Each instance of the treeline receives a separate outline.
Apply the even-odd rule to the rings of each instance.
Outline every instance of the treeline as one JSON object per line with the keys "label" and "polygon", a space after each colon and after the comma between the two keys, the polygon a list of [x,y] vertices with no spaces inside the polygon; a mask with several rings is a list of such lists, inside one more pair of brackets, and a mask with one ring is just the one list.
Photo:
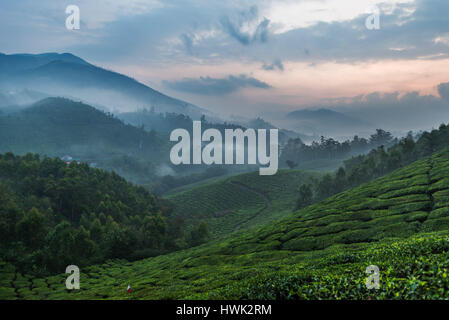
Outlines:
{"label": "treeline", "polygon": [[207,225],[200,223],[189,233],[185,232],[184,223],[181,218],[168,218],[171,208],[170,204],[150,193],[146,189],[134,185],[112,172],[91,168],[86,164],[73,162],[69,165],[58,159],[48,158],[40,159],[39,155],[29,154],[22,156],[7,153],[0,156],[0,252],[3,259],[13,263],[22,271],[44,273],[63,272],[66,266],[72,264],[80,266],[101,262],[107,259],[122,258],[130,260],[148,257],[196,245],[206,240],[208,236]]}
{"label": "treeline", "polygon": [[280,163],[287,166],[292,169],[302,163],[300,162],[323,159],[343,159],[348,157],[352,154],[356,154],[363,153],[373,148],[383,145],[387,147],[397,142],[390,133],[381,129],[377,129],[375,133],[371,135],[369,139],[363,138],[356,136],[351,140],[347,140],[343,142],[321,136],[320,141],[315,141],[310,145],[306,145],[299,138],[295,139],[290,139],[284,147],[281,154]]}
{"label": "treeline", "polygon": [[439,128],[428,132],[424,132],[416,139],[411,132],[392,146],[387,149],[383,144],[364,155],[358,155],[344,161],[344,165],[337,170],[334,174],[326,174],[320,179],[316,179],[310,183],[299,186],[299,194],[297,202],[297,209],[302,208],[345,190],[356,186],[382,176],[407,165],[415,161],[430,155],[437,151],[449,146],[449,125],[442,124]]}

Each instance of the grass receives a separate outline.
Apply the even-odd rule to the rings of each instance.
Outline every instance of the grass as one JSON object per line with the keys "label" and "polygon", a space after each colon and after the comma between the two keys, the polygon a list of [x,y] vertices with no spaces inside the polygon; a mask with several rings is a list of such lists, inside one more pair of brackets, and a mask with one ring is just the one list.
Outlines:
{"label": "grass", "polygon": [[[81,270],[81,290],[68,292],[63,284],[65,275],[37,279],[19,274],[7,263],[1,264],[0,293],[3,298],[16,299],[238,299],[273,298],[312,299],[438,299],[449,298],[449,241],[448,237],[449,221],[449,178],[449,148],[389,175],[332,197],[263,226],[242,230],[227,237],[222,237],[195,248],[130,263],[126,261],[113,261]],[[286,206],[287,200],[277,199],[284,194],[283,184],[273,177],[259,183],[256,176],[245,175],[217,184],[216,188],[234,187],[235,181],[243,183],[246,196],[241,197],[238,192],[225,198],[217,198],[216,208],[224,208],[233,197],[238,204],[251,204],[256,211],[268,196],[273,206]],[[381,269],[380,290],[368,290],[365,286],[367,265],[376,264]],[[248,200],[249,188],[258,188],[258,193]],[[128,283],[133,289],[132,295],[125,294]]]}

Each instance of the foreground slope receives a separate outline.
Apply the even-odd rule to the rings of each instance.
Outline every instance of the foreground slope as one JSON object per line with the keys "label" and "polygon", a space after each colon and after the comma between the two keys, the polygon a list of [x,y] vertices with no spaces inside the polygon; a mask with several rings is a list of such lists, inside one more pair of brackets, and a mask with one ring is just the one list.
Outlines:
{"label": "foreground slope", "polygon": [[[5,287],[2,296],[11,298],[80,299],[111,298],[117,299],[130,298],[156,299],[161,298],[414,298],[448,298],[449,272],[449,241],[447,237],[449,222],[449,148],[430,157],[414,163],[389,175],[332,197],[320,203],[307,207],[276,223],[223,240],[211,242],[202,246],[167,255],[131,263],[124,261],[114,261],[82,270],[81,290],[68,293],[64,286],[64,275],[38,279],[16,273],[10,265],[3,264],[2,283]],[[377,264],[381,270],[381,288],[374,292],[366,290],[364,283],[366,278],[365,269],[369,264]],[[128,283],[134,288],[133,294],[127,297],[125,289]]]}

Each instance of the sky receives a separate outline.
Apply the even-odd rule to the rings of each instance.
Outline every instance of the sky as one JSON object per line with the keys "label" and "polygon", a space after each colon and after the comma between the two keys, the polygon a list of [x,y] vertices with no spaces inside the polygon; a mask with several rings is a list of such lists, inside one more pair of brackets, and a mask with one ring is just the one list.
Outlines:
{"label": "sky", "polygon": [[[149,0],[75,0],[65,1],[43,0],[1,0],[0,5],[0,53],[16,53],[70,52],[96,65],[128,75],[155,89],[220,114],[248,116],[275,116],[281,113],[309,107],[330,106],[344,110],[351,108],[366,116],[376,116],[376,112],[362,112],[362,108],[381,106],[385,110],[393,107],[398,109],[397,117],[408,110],[402,106],[412,99],[415,110],[422,110],[421,103],[433,103],[438,107],[449,98],[449,0],[278,0],[274,1],[198,0],[169,1]],[[65,9],[69,5],[77,5],[80,9],[81,26],[79,30],[67,30]],[[377,16],[380,28],[367,27]]]}

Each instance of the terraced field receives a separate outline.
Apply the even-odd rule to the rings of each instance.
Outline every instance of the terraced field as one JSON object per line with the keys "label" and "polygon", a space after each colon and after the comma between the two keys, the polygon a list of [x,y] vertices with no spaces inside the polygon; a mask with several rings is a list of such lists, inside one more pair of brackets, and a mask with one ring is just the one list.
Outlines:
{"label": "terraced field", "polygon": [[276,175],[270,176],[261,176],[256,172],[232,177],[229,182],[255,190],[266,198],[267,206],[256,215],[248,219],[238,227],[243,229],[260,226],[276,221],[291,214],[295,208],[298,195],[298,189],[300,185],[308,183],[314,178],[320,177],[320,173],[314,173],[297,170],[280,170]]}
{"label": "terraced field", "polygon": [[[1,294],[10,298],[75,299],[113,299],[246,298],[354,298],[449,298],[449,202],[449,148],[428,157],[389,175],[340,194],[298,211],[287,217],[259,228],[236,233],[224,239],[217,239],[201,246],[170,254],[131,263],[124,261],[115,261],[81,270],[81,290],[68,293],[62,284],[64,275],[35,280],[25,275],[19,275],[8,265],[3,264],[1,282],[15,286],[2,288]],[[366,278],[365,269],[370,264],[378,265],[381,271],[381,286],[379,290],[369,291],[364,284]],[[264,191],[274,204],[273,195],[268,187]],[[129,283],[133,289],[133,294],[126,295],[126,288]],[[250,178],[246,177],[246,184],[251,185]]]}
{"label": "terraced field", "polygon": [[311,177],[319,175],[297,170],[280,170],[275,176],[260,176],[257,172],[234,176],[213,183],[188,190],[168,197],[175,205],[175,210],[174,214],[183,216],[188,225],[194,221],[203,220],[208,222],[214,236],[226,235],[234,231],[261,225],[278,219],[291,213],[295,205],[299,185],[307,182]]}

